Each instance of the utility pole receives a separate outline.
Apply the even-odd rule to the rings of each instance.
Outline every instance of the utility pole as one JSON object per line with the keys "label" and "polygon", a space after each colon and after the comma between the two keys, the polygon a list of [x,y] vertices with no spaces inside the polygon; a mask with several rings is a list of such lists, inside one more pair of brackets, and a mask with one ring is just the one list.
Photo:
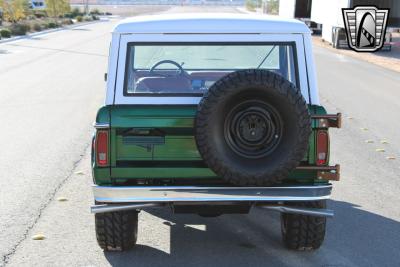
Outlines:
{"label": "utility pole", "polygon": [[2,25],[3,17],[3,10],[1,6],[0,8],[0,27]]}
{"label": "utility pole", "polygon": [[88,1],[90,0],[84,0],[85,2],[84,8],[84,12],[87,16],[89,13],[89,5]]}

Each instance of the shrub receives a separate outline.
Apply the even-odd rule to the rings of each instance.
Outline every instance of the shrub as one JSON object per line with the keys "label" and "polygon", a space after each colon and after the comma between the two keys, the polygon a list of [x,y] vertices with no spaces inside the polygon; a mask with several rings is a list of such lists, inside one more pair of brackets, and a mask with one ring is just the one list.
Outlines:
{"label": "shrub", "polygon": [[65,13],[64,16],[64,18],[68,18],[72,19],[74,16],[72,13]]}
{"label": "shrub", "polygon": [[100,15],[101,14],[99,10],[95,8],[96,9],[91,10],[90,13],[92,15]]}
{"label": "shrub", "polygon": [[30,26],[28,24],[24,23],[15,23],[10,26],[10,28],[12,35],[26,35],[26,33],[30,30]]}
{"label": "shrub", "polygon": [[81,13],[79,8],[75,7],[76,8],[72,9],[71,13],[72,17],[75,17],[82,16],[83,13]]}
{"label": "shrub", "polygon": [[85,21],[92,21],[93,20],[92,16],[84,16],[83,19]]}
{"label": "shrub", "polygon": [[62,19],[61,22],[62,25],[69,25],[73,24],[73,21],[71,19],[67,18],[68,19]]}
{"label": "shrub", "polygon": [[46,11],[42,10],[35,10],[34,12],[34,16],[37,18],[42,18],[47,17],[47,15]]}
{"label": "shrub", "polygon": [[3,38],[10,38],[11,36],[11,31],[8,29],[0,29],[0,36]]}
{"label": "shrub", "polygon": [[41,31],[42,29],[42,27],[40,23],[36,22],[32,25],[32,27],[31,28],[35,31]]}
{"label": "shrub", "polygon": [[76,16],[76,19],[78,22],[82,22],[83,21],[83,17],[81,16]]}
{"label": "shrub", "polygon": [[48,22],[47,24],[47,28],[49,28],[50,29],[59,27],[59,24],[55,22]]}
{"label": "shrub", "polygon": [[250,11],[255,11],[257,7],[260,7],[261,5],[261,1],[259,0],[246,0],[245,5],[246,5],[246,9]]}

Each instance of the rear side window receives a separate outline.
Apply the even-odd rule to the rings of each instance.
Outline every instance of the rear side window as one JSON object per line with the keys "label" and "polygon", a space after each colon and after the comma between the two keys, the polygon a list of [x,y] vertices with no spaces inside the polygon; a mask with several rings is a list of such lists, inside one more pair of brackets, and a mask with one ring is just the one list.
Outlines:
{"label": "rear side window", "polygon": [[298,86],[297,64],[294,43],[258,43],[254,44],[234,43],[225,44],[219,43],[158,43],[154,44],[140,43],[129,43],[128,48],[124,84],[124,95],[130,96],[139,95],[202,95],[217,80],[231,72],[246,69],[264,69],[276,72],[292,83]]}

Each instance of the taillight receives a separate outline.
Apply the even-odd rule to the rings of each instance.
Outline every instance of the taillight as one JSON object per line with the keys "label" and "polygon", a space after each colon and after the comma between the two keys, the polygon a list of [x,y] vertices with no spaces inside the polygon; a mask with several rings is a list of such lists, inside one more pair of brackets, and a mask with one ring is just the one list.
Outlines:
{"label": "taillight", "polygon": [[327,131],[323,130],[317,132],[316,152],[316,164],[319,165],[326,165],[328,160],[329,146],[329,136]]}
{"label": "taillight", "polygon": [[96,157],[97,165],[100,166],[105,167],[103,166],[108,166],[108,162],[109,154],[108,156],[109,150],[108,135],[109,135],[108,131],[103,130],[99,130],[96,135],[95,144]]}

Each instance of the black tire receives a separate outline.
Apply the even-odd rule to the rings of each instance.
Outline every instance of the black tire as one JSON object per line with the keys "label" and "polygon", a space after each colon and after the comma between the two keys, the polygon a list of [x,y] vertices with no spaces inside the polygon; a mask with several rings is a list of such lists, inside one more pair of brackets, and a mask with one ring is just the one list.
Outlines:
{"label": "black tire", "polygon": [[[289,172],[295,168],[304,157],[308,148],[309,138],[311,131],[311,122],[306,102],[298,88],[278,74],[264,70],[243,70],[228,74],[212,85],[202,99],[198,107],[195,122],[195,137],[198,150],[207,166],[218,175],[230,183],[243,186],[265,186],[278,183],[288,176]],[[249,130],[253,136],[249,135]]]}
{"label": "black tire", "polygon": [[125,211],[113,212],[101,213],[95,214],[95,226],[97,242],[102,249],[106,251],[123,251],[127,250],[131,248],[135,245],[137,240],[138,224],[138,211]]}
{"label": "black tire", "polygon": [[[318,249],[322,244],[324,240],[326,229],[326,217],[309,216],[305,215],[289,214],[282,213],[281,218],[281,226],[282,236],[283,242],[287,248],[294,250],[304,251],[308,251]],[[292,204],[293,206],[311,208],[326,208],[326,202],[324,199],[323,201],[305,202],[301,202],[294,204]]]}

